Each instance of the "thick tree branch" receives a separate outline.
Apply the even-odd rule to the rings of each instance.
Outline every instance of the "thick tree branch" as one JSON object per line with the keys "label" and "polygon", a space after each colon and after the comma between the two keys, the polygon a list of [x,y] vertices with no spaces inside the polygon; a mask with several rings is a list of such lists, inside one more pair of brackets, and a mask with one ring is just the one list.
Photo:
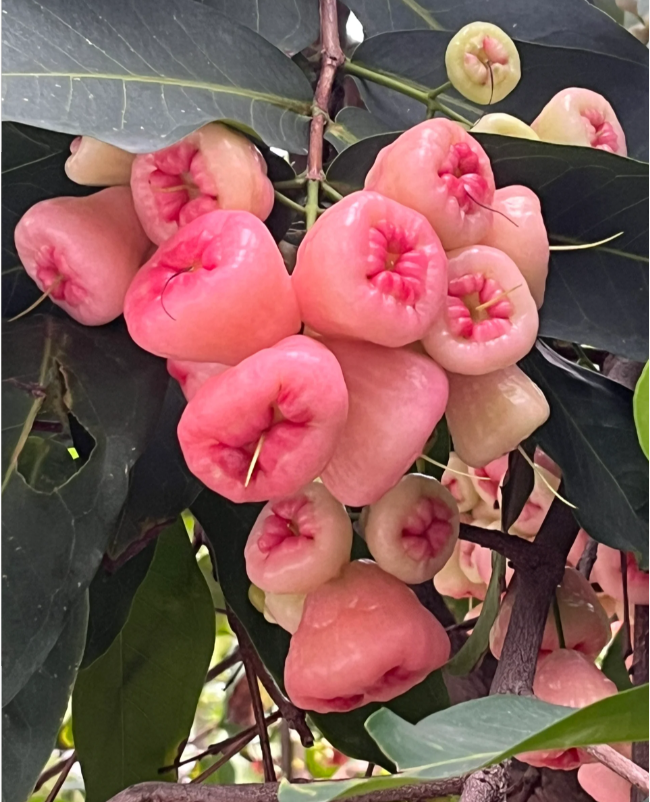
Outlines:
{"label": "thick tree branch", "polygon": [[642,798],[648,797],[649,791],[649,776],[648,771],[640,767],[610,746],[605,744],[589,747],[588,746],[587,751],[601,763],[605,765],[617,774],[622,777],[642,792]]}
{"label": "thick tree branch", "polygon": [[510,535],[499,531],[486,529],[469,524],[460,524],[460,539],[486,547],[498,552],[511,561],[516,568],[524,567],[534,571],[543,558],[542,549],[538,549],[536,544],[515,535]]}
{"label": "thick tree branch", "polygon": [[577,569],[586,579],[590,579],[591,572],[594,564],[597,558],[598,546],[598,542],[592,538],[589,538],[577,565]]}

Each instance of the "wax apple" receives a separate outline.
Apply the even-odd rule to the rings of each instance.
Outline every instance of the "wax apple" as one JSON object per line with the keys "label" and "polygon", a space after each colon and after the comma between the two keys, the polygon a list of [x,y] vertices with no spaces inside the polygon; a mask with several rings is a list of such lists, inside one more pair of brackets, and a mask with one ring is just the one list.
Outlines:
{"label": "wax apple", "polygon": [[452,451],[449,456],[447,467],[441,478],[441,483],[450,491],[458,506],[459,513],[464,513],[468,512],[478,503],[479,497],[472,480],[468,473],[468,466],[460,458],[457,453]]}
{"label": "wax apple", "polygon": [[481,243],[496,248],[507,254],[516,264],[525,280],[538,308],[543,304],[550,255],[548,237],[541,211],[541,206],[538,196],[525,186],[512,185],[496,190],[492,206],[500,214],[495,214],[492,228]]}
{"label": "wax apple", "polygon": [[292,634],[296,631],[300,623],[302,616],[305,599],[305,594],[288,594],[266,593],[264,597],[264,606],[263,610],[265,618],[271,623],[275,623]]}
{"label": "wax apple", "polygon": [[264,591],[279,594],[306,594],[338,574],[345,563],[349,562],[352,543],[352,524],[344,507],[334,498],[323,484],[314,482],[289,495],[272,500],[262,510],[249,535],[244,552],[248,578]]}
{"label": "wax apple", "polygon": [[369,508],[364,530],[365,539],[371,555],[380,567],[408,584],[417,584],[431,579],[441,569],[451,556],[458,538],[459,526],[459,511],[453,496],[442,484],[433,478],[419,474],[408,474]]}
{"label": "wax apple", "polygon": [[[583,790],[597,802],[630,802],[632,786],[629,782],[603,764],[598,762],[582,764],[578,769],[577,776],[578,781]],[[628,747],[625,751],[628,758],[631,751],[629,745],[624,745]]]}
{"label": "wax apple", "polygon": [[[621,559],[621,553],[602,543],[598,545],[597,558],[592,570],[591,580],[599,584],[604,592],[610,596],[620,601],[624,599]],[[649,577],[647,573],[640,570],[633,554],[628,552],[625,557],[627,580],[627,591],[629,603],[633,605],[648,605],[649,597]]]}
{"label": "wax apple", "polygon": [[285,687],[290,700],[299,708],[321,712],[346,712],[372,702],[384,702],[404,693],[446,662],[450,653],[449,638],[440,623],[420,603],[414,593],[395,577],[383,571],[373,562],[364,560],[349,563],[339,576],[307,595],[300,624],[291,641],[284,672]]}
{"label": "wax apple", "polygon": [[330,459],[344,428],[348,403],[346,386],[337,360],[324,346],[305,336],[296,335],[257,353],[220,375],[206,380],[185,408],[178,427],[179,441],[189,469],[211,489],[236,502],[263,501],[294,493],[318,476]]}
{"label": "wax apple", "polygon": [[71,154],[66,161],[64,168],[67,176],[76,183],[88,186],[129,186],[132,166],[135,155],[119,148],[88,136],[82,136],[74,138],[69,146]]}
{"label": "wax apple", "polygon": [[375,191],[420,212],[429,220],[446,250],[463,247],[478,242],[486,236],[492,224],[493,213],[490,209],[495,191],[494,179],[488,156],[478,142],[458,124],[446,119],[439,118],[426,121],[408,130],[393,143],[381,150],[365,181],[365,189]]}
{"label": "wax apple", "polygon": [[264,348],[271,346],[300,329],[300,318],[290,279],[279,251],[268,230],[256,217],[244,211],[217,211],[201,216],[181,229],[158,249],[132,282],[125,301],[125,316],[129,332],[139,346],[157,355],[173,359],[234,364]]}
{"label": "wax apple", "polygon": [[508,468],[509,456],[506,454],[487,463],[480,467],[470,467],[469,472],[473,479],[475,489],[483,502],[493,509],[498,508],[500,501],[500,492],[502,483]]}
{"label": "wax apple", "polygon": [[227,370],[230,366],[220,363],[185,361],[167,359],[167,372],[178,382],[185,397],[188,402],[192,398],[207,379],[220,374]]}
{"label": "wax apple", "polygon": [[447,260],[438,236],[422,215],[374,192],[356,192],[338,202],[320,217],[301,243],[292,277],[303,320],[311,327],[323,334],[361,339],[392,347],[402,346],[420,339],[427,332],[443,305],[447,283]]}
{"label": "wax apple", "polygon": [[470,133],[484,133],[521,138],[539,141],[539,137],[532,128],[521,120],[511,115],[503,113],[489,113],[481,116],[475,125],[471,128]]}
{"label": "wax apple", "polygon": [[[434,586],[441,595],[457,599],[470,598],[484,599],[487,588],[486,584],[479,577],[477,582],[471,581],[460,565],[462,544],[466,541],[458,541],[450,558],[440,571],[436,573],[433,579]],[[463,562],[467,557],[466,552],[463,556]]]}
{"label": "wax apple", "polygon": [[447,399],[447,380],[443,371],[425,355],[407,348],[391,349],[374,344],[342,339],[327,338],[322,341],[331,349],[341,366],[349,394],[349,412],[343,433],[337,443],[331,460],[321,475],[323,482],[337,499],[346,505],[361,506],[375,502],[397,482],[415,461],[444,412]]}
{"label": "wax apple", "polygon": [[161,244],[175,234],[179,229],[203,214],[220,209],[248,211],[263,221],[270,214],[274,200],[273,187],[266,174],[267,168],[262,156],[252,143],[242,135],[220,123],[210,123],[171,146],[154,153],[137,156],[133,165],[131,183],[136,210],[148,235],[153,242]]}
{"label": "wax apple", "polygon": [[136,216],[129,189],[125,187],[112,187],[86,197],[62,197],[41,201],[30,208],[15,226],[14,237],[18,256],[28,274],[42,291],[49,294],[50,299],[80,323],[91,326],[106,324],[122,314],[127,290],[151,246]]}
{"label": "wax apple", "polygon": [[528,353],[536,340],[539,324],[537,308],[526,283],[515,263],[502,251],[482,245],[450,252],[448,266],[449,281],[445,308],[423,340],[424,348],[443,367],[450,372],[467,375],[481,375],[509,367]]}
{"label": "wax apple", "polygon": [[612,106],[602,95],[587,89],[571,87],[559,92],[548,102],[531,126],[543,141],[571,145],[585,146],[608,151],[623,156],[627,155],[625,135]]}

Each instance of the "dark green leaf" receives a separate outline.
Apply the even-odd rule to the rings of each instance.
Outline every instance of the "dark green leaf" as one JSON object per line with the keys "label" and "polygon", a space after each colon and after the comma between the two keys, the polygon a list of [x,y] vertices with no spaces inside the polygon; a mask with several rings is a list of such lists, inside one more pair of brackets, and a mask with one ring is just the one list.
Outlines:
{"label": "dark green leaf", "polygon": [[[192,511],[206,532],[216,555],[218,576],[225,597],[252,639],[262,659],[278,684],[282,689],[284,664],[289,645],[290,636],[286,631],[265,621],[264,617],[253,607],[248,598],[249,581],[245,571],[244,544],[263,504],[234,504],[205,489],[192,506]],[[312,720],[325,737],[337,748],[349,756],[391,767],[362,726],[368,715],[379,707],[376,703],[345,714],[311,714]],[[432,711],[441,709],[449,703],[441,672],[434,672],[418,686],[389,703],[389,707],[410,720],[415,721]]]}
{"label": "dark green leaf", "polygon": [[65,714],[84,646],[88,613],[88,599],[84,594],[71,610],[57,641],[41,666],[30,678],[28,682],[3,710],[3,752],[2,781],[4,802],[26,802],[41,771],[52,751],[60,725]]}
{"label": "dark green leaf", "polygon": [[[535,477],[534,470],[518,449],[508,455],[508,468],[502,484],[501,518],[502,524],[502,531],[507,532],[519,517],[534,487]],[[530,450],[534,452],[534,447]]]}
{"label": "dark green leaf", "polygon": [[449,455],[452,448],[451,439],[446,419],[444,416],[437,425],[425,451],[426,455],[439,464],[437,465],[424,461],[426,474],[440,480],[445,469],[439,465],[446,466],[449,460]]}
{"label": "dark green leaf", "polygon": [[396,131],[373,135],[349,146],[334,159],[327,171],[327,180],[341,193],[345,195],[363,188],[365,178],[380,151],[395,140],[402,132]]}
{"label": "dark green leaf", "polygon": [[263,37],[207,7],[189,0],[125,0],[119,4],[103,3],[100,9],[81,0],[46,0],[40,3],[7,0],[3,7],[3,58],[4,112],[5,118],[69,133],[88,134],[134,152],[145,152],[169,145],[211,120],[233,119],[257,132],[265,142],[298,153],[305,151],[312,90],[301,70]]}
{"label": "dark green leaf", "polygon": [[328,124],[324,138],[334,146],[338,153],[360,140],[376,134],[383,133],[389,129],[377,118],[364,109],[351,106],[343,108],[339,111],[334,122]]}
{"label": "dark green leaf", "polygon": [[649,366],[647,361],[635,388],[633,399],[633,408],[635,424],[640,445],[646,457],[649,458],[649,429],[650,425],[649,418]]}
{"label": "dark green leaf", "polygon": [[[276,199],[270,216],[264,221],[277,243],[284,237],[296,217],[296,212]],[[263,154],[267,164],[269,178],[274,182],[292,180],[296,177],[295,171],[287,161],[274,153],[269,148],[263,148]],[[282,190],[283,194],[298,202],[301,190]]]}
{"label": "dark green leaf", "polygon": [[632,392],[623,386],[596,373],[568,362],[539,341],[537,347],[519,364],[544,393],[551,407],[550,419],[535,433],[538,443],[562,468],[567,498],[578,507],[575,514],[582,527],[595,539],[617,549],[636,552],[641,558],[641,564],[647,571],[648,559],[648,462],[639,448],[631,412]]}
{"label": "dark green leaf", "polygon": [[[70,608],[92,580],[116,523],[127,493],[129,470],[148,442],[158,417],[167,378],[164,362],[147,354],[132,343],[120,321],[102,328],[88,328],[69,320],[37,315],[6,325],[3,338],[3,433],[7,441],[3,444],[3,627],[3,699],[6,705],[44,660],[58,638]],[[39,491],[23,476],[19,459],[35,418],[51,398],[62,429],[69,427],[73,444],[81,456],[81,467],[63,483],[58,458],[53,466],[47,458],[38,468],[53,488],[48,492]]]}
{"label": "dark green leaf", "polygon": [[627,690],[633,686],[626,666],[623,652],[625,640],[623,627],[621,627],[616,634],[608,646],[601,667],[604,674],[615,683],[619,691]]}
{"label": "dark green leaf", "polygon": [[80,760],[88,802],[102,802],[132,784],[149,780],[176,780],[174,771],[160,776],[158,769],[173,762],[181,745],[189,735],[199,697],[214,648],[215,619],[211,596],[197,563],[183,523],[180,519],[176,524],[165,531],[157,541],[155,554],[146,577],[136,593],[127,622],[108,650],[87,668],[80,671],[73,695],[73,726],[75,746]]}

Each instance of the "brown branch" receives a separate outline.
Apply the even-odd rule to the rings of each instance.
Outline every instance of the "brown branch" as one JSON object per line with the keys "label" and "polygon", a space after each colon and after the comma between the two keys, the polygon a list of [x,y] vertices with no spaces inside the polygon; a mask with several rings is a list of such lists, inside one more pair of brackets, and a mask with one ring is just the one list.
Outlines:
{"label": "brown branch", "polygon": [[[70,754],[41,773],[35,785],[32,793],[36,793],[44,784],[57,775],[65,768],[71,756]],[[71,755],[75,755],[74,751]]]}
{"label": "brown branch", "polygon": [[[649,676],[649,606],[636,605],[634,620],[634,655],[632,669],[632,680],[635,685],[640,685],[648,682]],[[632,760],[643,769],[648,770],[648,742],[637,742],[632,745]],[[647,792],[643,793],[635,787],[632,794],[632,802],[641,802],[648,796]]]}
{"label": "brown branch", "polygon": [[66,779],[71,769],[77,761],[77,757],[76,752],[73,752],[67,760],[60,772],[57,780],[46,798],[45,802],[54,802]]}
{"label": "brown branch", "polygon": [[498,552],[512,562],[515,568],[524,567],[535,570],[540,560],[542,550],[535,544],[515,535],[506,534],[499,531],[486,529],[469,524],[461,524],[459,538],[465,541],[475,543]]}
{"label": "brown branch", "polygon": [[648,797],[649,791],[649,776],[648,771],[638,766],[633,762],[610,746],[606,744],[588,747],[586,750],[588,752],[600,762],[622,777],[634,786],[642,791],[643,798]]}
{"label": "brown branch", "polygon": [[206,676],[206,683],[211,681],[230,668],[242,660],[241,654],[239,648],[237,648],[230,654],[209,670]]}
{"label": "brown branch", "polygon": [[587,579],[589,579],[598,554],[598,542],[592,538],[590,536],[576,567],[579,572]]}

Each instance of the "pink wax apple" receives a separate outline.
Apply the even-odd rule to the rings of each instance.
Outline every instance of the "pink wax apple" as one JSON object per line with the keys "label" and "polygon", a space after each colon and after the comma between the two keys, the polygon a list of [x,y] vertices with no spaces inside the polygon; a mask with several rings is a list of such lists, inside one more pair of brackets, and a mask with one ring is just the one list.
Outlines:
{"label": "pink wax apple", "polygon": [[289,698],[299,708],[321,712],[347,712],[371,702],[385,702],[407,691],[445,663],[450,653],[449,638],[440,623],[420,603],[414,593],[399,580],[383,571],[373,562],[364,560],[349,563],[337,578],[326,583],[307,596],[300,624],[291,641],[284,672],[285,685]]}
{"label": "pink wax apple", "polygon": [[[488,587],[480,578],[475,582],[471,581],[461,566],[461,552],[464,541],[458,541],[450,558],[441,570],[437,572],[433,578],[434,587],[442,595],[457,599],[468,598],[484,599]],[[462,555],[463,562],[466,563],[467,554],[466,550]]]}
{"label": "pink wax apple", "polygon": [[630,802],[632,786],[628,781],[603,764],[597,762],[583,764],[578,768],[577,778],[581,788],[597,802]]}
{"label": "pink wax apple", "polygon": [[188,404],[178,425],[179,440],[188,467],[206,486],[235,502],[265,501],[294,493],[321,473],[329,460],[344,429],[348,405],[348,394],[339,364],[326,347],[305,336],[296,335],[257,353],[220,375],[207,380]]}
{"label": "pink wax apple", "polygon": [[219,375],[228,369],[231,366],[220,363],[186,361],[167,359],[167,368],[169,375],[178,382],[185,397],[189,401],[208,378]]}
{"label": "pink wax apple", "polygon": [[427,332],[443,305],[447,285],[446,256],[436,233],[422,215],[374,192],[356,192],[338,202],[320,217],[300,245],[292,278],[302,317],[306,324],[322,334],[356,338],[391,347],[402,346],[418,340]]}
{"label": "pink wax apple", "polygon": [[528,353],[535,342],[539,325],[537,308],[526,283],[515,263],[502,251],[482,245],[449,252],[448,272],[449,281],[445,308],[423,340],[424,348],[444,369],[457,374],[481,375],[511,366]]}
{"label": "pink wax apple", "polygon": [[365,181],[365,189],[375,191],[423,214],[434,228],[446,250],[468,246],[478,242],[486,236],[492,225],[493,213],[490,209],[495,189],[494,179],[488,156],[478,142],[456,123],[446,119],[439,118],[426,121],[408,130],[393,143],[381,150]]}
{"label": "pink wax apple", "polygon": [[264,507],[250,533],[245,549],[246,568],[249,579],[264,591],[277,594],[306,594],[337,575],[350,558],[352,543],[352,525],[346,510],[330,493],[322,483],[313,482],[294,493],[272,500]]}
{"label": "pink wax apple", "polygon": [[[599,584],[604,592],[618,601],[623,601],[624,597],[623,588],[621,558],[621,552],[610,547],[600,543],[597,552],[597,558],[592,570],[591,580]],[[640,570],[633,554],[628,552],[625,556],[627,579],[627,591],[629,603],[633,605],[648,605],[649,597],[649,574]]]}
{"label": "pink wax apple", "polygon": [[201,215],[219,209],[248,211],[263,221],[269,215],[274,203],[273,186],[267,176],[266,163],[257,149],[246,137],[220,123],[209,123],[177,143],[154,153],[137,156],[132,169],[131,184],[136,210],[150,239],[157,244],[163,243],[181,228]]}
{"label": "pink wax apple", "polygon": [[480,467],[470,467],[469,472],[473,479],[475,489],[479,496],[486,504],[492,508],[498,508],[500,502],[501,492],[501,486],[508,468],[509,456],[506,454],[491,461]]}
{"label": "pink wax apple", "polygon": [[322,481],[339,501],[350,506],[362,506],[375,502],[394,485],[415,461],[444,412],[447,399],[447,380],[443,371],[425,355],[406,348],[394,349],[358,341],[328,338],[321,340],[334,354],[341,366],[349,394],[349,413],[343,433],[338,441],[331,460],[321,475]]}
{"label": "pink wax apple", "polygon": [[78,322],[91,326],[106,324],[122,314],[126,292],[151,246],[136,216],[128,187],[112,187],[86,197],[62,197],[41,201],[30,208],[17,224],[14,234],[17,253],[26,271],[41,290]]}
{"label": "pink wax apple", "polygon": [[513,185],[496,190],[492,206],[499,214],[494,215],[492,228],[480,243],[493,247],[507,254],[515,263],[526,281],[538,308],[542,307],[550,257],[548,237],[541,211],[541,206],[538,196],[525,186]]}
{"label": "pink wax apple", "polygon": [[467,513],[478,503],[479,497],[472,480],[468,473],[468,466],[459,457],[456,452],[451,451],[448,458],[447,468],[441,478],[441,483],[450,491],[458,506],[459,513]]}
{"label": "pink wax apple", "polygon": [[408,584],[417,584],[431,579],[442,568],[452,555],[459,534],[459,514],[457,504],[449,491],[434,478],[419,474],[408,474],[378,500],[369,506],[364,529],[364,536],[371,555],[380,567]]}
{"label": "pink wax apple", "polygon": [[201,216],[181,229],[158,249],[132,282],[125,301],[125,316],[129,332],[139,346],[157,355],[173,359],[234,364],[264,348],[270,347],[300,329],[300,318],[290,279],[277,246],[264,224],[246,211],[217,211]]}

